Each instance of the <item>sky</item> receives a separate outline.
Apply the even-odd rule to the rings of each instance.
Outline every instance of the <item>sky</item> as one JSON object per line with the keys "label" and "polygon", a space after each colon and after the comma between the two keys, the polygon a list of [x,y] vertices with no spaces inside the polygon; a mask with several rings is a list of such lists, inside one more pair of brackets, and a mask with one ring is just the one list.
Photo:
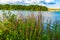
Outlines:
{"label": "sky", "polygon": [[39,4],[41,3],[38,2],[43,1],[47,3],[51,3],[52,2],[56,4],[41,4],[43,5],[48,7],[49,8],[60,8],[60,4],[59,6],[60,2],[60,0],[24,0],[26,1],[20,0],[0,0],[0,4],[5,4],[14,3],[18,1],[21,2],[29,3],[33,4],[34,2],[38,4]]}
{"label": "sky", "polygon": [[60,8],[60,0],[56,0],[53,2],[57,4],[46,5],[47,7],[52,8]]}

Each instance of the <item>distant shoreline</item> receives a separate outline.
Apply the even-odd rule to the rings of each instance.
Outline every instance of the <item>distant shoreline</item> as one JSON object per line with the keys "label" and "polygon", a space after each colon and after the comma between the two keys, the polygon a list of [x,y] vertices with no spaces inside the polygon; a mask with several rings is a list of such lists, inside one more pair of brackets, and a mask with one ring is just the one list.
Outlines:
{"label": "distant shoreline", "polygon": [[24,5],[25,6],[21,5],[12,5],[7,4],[3,5],[0,5],[0,10],[25,10],[36,11],[48,11],[48,8],[45,6],[33,5],[26,6]]}

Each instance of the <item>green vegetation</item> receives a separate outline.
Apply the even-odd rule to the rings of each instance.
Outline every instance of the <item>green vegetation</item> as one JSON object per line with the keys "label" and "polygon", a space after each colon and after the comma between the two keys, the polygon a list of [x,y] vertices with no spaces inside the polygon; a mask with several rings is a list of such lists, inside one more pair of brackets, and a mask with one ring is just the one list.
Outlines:
{"label": "green vegetation", "polygon": [[32,5],[28,6],[18,5],[11,5],[5,4],[7,5],[0,5],[0,10],[27,10],[38,11],[48,11],[48,8],[44,6]]}
{"label": "green vegetation", "polygon": [[[48,24],[48,20],[46,24],[46,28],[44,27],[44,23],[40,21],[42,21],[42,17],[39,13],[38,18],[38,20],[35,19],[34,14],[30,14],[32,15],[27,17],[28,18],[23,18],[22,14],[18,19],[17,15],[13,14],[12,15],[10,11],[7,15],[7,13],[3,13],[3,20],[1,21],[0,19],[0,40],[60,40],[60,25],[58,25],[58,22],[54,23],[52,27],[51,24],[51,20]],[[41,25],[40,26],[40,24],[41,24]]]}

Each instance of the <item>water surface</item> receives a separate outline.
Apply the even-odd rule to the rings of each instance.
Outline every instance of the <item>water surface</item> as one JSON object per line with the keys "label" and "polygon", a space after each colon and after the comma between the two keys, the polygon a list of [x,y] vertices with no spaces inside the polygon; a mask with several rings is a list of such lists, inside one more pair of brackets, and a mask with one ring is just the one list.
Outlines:
{"label": "water surface", "polygon": [[[22,14],[24,17],[33,14],[36,16],[36,19],[38,14],[42,14],[43,19],[45,24],[46,23],[48,19],[48,21],[54,22],[54,21],[59,21],[60,22],[60,12],[57,11],[41,11],[41,12],[40,11],[20,11],[20,10],[11,10],[10,12],[13,14],[19,15],[18,16]],[[0,16],[2,16],[2,13],[8,13],[9,11],[8,10],[4,10],[4,11],[0,10]],[[1,18],[1,17],[0,18]]]}

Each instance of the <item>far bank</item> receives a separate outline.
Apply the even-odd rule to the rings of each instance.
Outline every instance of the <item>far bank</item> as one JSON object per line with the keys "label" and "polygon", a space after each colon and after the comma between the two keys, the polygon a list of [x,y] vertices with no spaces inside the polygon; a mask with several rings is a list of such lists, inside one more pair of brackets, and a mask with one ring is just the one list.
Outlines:
{"label": "far bank", "polygon": [[0,10],[25,10],[36,11],[48,11],[48,8],[45,6],[33,5],[25,6],[27,5],[12,5],[7,4],[3,5],[0,5]]}

